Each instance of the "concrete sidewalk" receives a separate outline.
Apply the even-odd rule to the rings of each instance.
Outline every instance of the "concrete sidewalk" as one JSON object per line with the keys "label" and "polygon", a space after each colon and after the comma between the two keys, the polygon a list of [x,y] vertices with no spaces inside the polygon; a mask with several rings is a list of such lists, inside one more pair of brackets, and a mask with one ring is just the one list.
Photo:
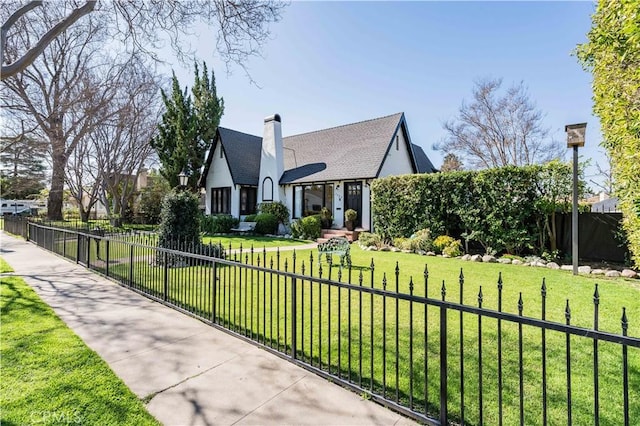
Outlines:
{"label": "concrete sidewalk", "polygon": [[56,312],[62,320],[110,365],[113,370],[137,396],[147,401],[148,411],[165,425],[294,424],[339,425],[374,424],[384,425],[415,424],[405,418],[265,351],[196,320],[143,297],[64,259],[43,250],[32,244],[0,232],[0,254],[15,270],[14,275],[23,277]]}

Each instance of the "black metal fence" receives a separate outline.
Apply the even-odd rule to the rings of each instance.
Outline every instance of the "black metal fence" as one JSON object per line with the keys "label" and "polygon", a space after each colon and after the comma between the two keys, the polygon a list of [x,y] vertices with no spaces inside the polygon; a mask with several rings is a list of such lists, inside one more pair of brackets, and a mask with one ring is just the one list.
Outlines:
{"label": "black metal fence", "polygon": [[318,259],[313,251],[303,260],[293,251],[228,250],[226,259],[176,251],[129,241],[28,223],[28,238],[42,247],[95,270],[144,295],[250,341],[297,364],[421,422],[434,425],[455,424],[632,424],[640,418],[640,339],[628,336],[629,321],[623,307],[619,334],[599,330],[600,297],[597,285],[593,295],[593,328],[572,326],[573,315],[567,299],[563,324],[547,320],[548,288],[543,280],[540,292],[539,319],[523,314],[534,310],[522,299],[511,301],[516,309],[504,309],[502,276],[497,280],[497,309],[488,309],[481,286],[474,305],[463,303],[465,280],[462,270],[453,289],[458,300],[448,300],[446,283],[431,283],[427,266],[419,280],[402,278],[398,263],[392,271],[379,272],[374,265],[341,268]]}

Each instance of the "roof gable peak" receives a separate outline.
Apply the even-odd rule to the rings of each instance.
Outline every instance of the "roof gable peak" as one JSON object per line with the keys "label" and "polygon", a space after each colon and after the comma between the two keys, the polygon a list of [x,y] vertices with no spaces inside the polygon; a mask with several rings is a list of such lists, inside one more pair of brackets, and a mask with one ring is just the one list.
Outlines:
{"label": "roof gable peak", "polygon": [[399,121],[404,114],[404,112],[400,112],[384,116],[365,120],[357,121],[359,122],[348,123],[336,126],[331,127],[297,134],[284,137],[282,138],[284,139],[301,136],[314,134],[315,133],[323,132],[331,130],[338,129],[345,127],[357,125],[375,121],[386,119],[397,116]]}

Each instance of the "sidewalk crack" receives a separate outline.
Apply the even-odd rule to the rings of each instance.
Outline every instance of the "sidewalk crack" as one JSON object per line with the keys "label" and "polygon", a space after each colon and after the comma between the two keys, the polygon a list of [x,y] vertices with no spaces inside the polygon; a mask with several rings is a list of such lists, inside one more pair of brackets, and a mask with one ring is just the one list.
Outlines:
{"label": "sidewalk crack", "polygon": [[210,371],[219,367],[236,358],[241,355],[235,355],[235,356],[217,364],[210,367],[198,373],[191,376],[187,377],[182,380],[156,392],[153,392],[139,399],[145,404],[148,404],[154,397],[160,394],[178,386],[190,380],[198,377]]}
{"label": "sidewalk crack", "polygon": [[272,397],[256,407],[233,423],[230,425],[234,425],[253,413],[260,408],[264,406],[288,390],[307,377],[306,374],[305,374],[297,380],[290,384],[290,385],[283,389]]}

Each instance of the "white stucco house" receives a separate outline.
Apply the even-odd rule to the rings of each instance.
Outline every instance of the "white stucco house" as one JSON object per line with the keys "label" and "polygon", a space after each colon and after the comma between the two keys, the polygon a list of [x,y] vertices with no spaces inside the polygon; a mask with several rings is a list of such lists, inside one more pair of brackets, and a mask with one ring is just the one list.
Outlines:
{"label": "white stucco house", "polygon": [[256,206],[261,203],[281,201],[288,206],[293,219],[320,212],[326,206],[334,216],[334,227],[341,228],[344,223],[344,213],[348,208],[358,211],[357,225],[366,230],[371,229],[370,186],[373,179],[393,175],[435,172],[434,167],[422,149],[411,142],[404,112],[388,116],[282,138],[282,121],[278,114],[265,118],[262,138],[222,127],[218,128],[216,137],[207,157],[200,185],[206,189],[206,214],[229,214],[241,218],[255,212]]}

